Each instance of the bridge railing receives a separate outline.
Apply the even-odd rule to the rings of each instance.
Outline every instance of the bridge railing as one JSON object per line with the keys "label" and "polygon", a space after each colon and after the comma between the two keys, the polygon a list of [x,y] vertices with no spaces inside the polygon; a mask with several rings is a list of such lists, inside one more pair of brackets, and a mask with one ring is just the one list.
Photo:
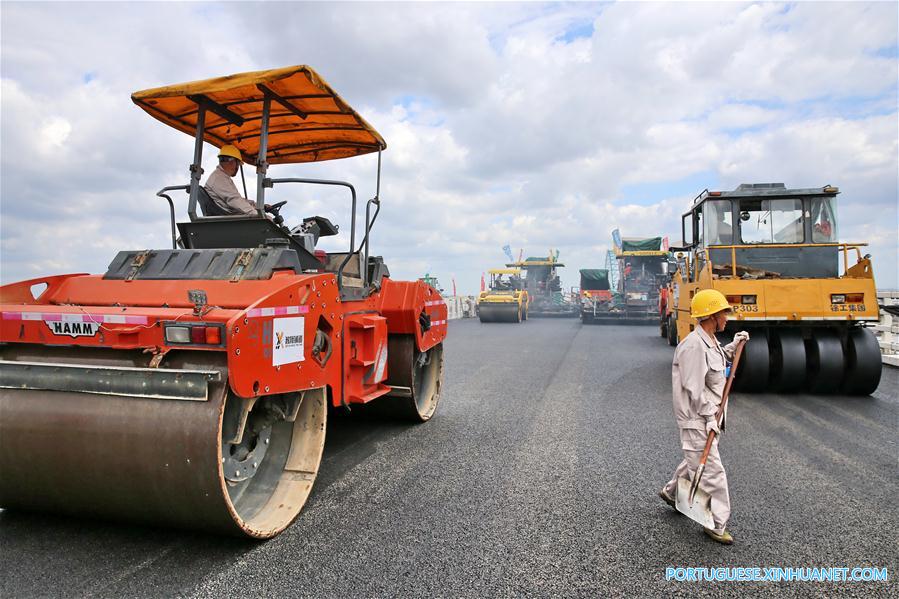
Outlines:
{"label": "bridge railing", "polygon": [[893,314],[885,308],[890,307],[895,311],[899,311],[899,291],[878,291],[877,296],[880,312],[880,321],[873,328],[878,339],[882,354],[883,363],[899,367],[899,316]]}

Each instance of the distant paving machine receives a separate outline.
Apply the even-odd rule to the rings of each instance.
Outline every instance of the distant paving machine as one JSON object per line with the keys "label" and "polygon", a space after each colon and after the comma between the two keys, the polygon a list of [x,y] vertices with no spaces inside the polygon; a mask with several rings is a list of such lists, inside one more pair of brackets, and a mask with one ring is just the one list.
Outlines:
{"label": "distant paving machine", "polygon": [[[173,249],[119,251],[103,275],[78,274],[43,277],[0,287],[2,322],[0,334],[0,507],[52,511],[161,524],[261,538],[273,537],[290,524],[304,505],[319,469],[325,437],[327,405],[348,407],[377,401],[400,416],[420,423],[432,418],[440,396],[447,308],[437,291],[426,283],[393,281],[382,258],[369,255],[369,234],[381,208],[378,193],[365,204],[365,226],[360,240],[356,233],[356,188],[343,181],[267,177],[268,165],[312,162],[378,153],[378,191],[383,138],[309,66],[294,66],[135,92],[133,102],[157,119],[195,138],[190,184],[163,188],[157,195],[169,202]],[[351,210],[347,252],[326,253],[315,248],[320,236],[339,233],[327,218],[309,217],[291,231],[278,213],[284,202],[265,206],[265,190],[291,182],[346,190]],[[256,170],[256,215],[224,216],[200,184],[204,141],[218,147],[232,143]],[[188,221],[176,223],[171,191],[188,192]]]}
{"label": "distant paving machine", "polygon": [[529,294],[524,288],[524,282],[521,276],[521,270],[513,268],[505,269],[490,269],[488,273],[490,278],[488,289],[479,293],[477,301],[477,309],[480,322],[506,322],[519,323],[528,319],[529,299]]}
{"label": "distant paving machine", "polygon": [[593,323],[597,318],[601,319],[607,316],[612,304],[612,294],[608,269],[580,269],[580,297],[581,319],[583,323]]}
{"label": "distant paving machine", "polygon": [[[669,253],[661,237],[649,238],[621,238],[617,229],[612,232],[614,250],[610,252],[608,269],[581,269],[581,318],[584,323],[635,324],[654,324],[658,322],[659,291],[667,275]],[[597,287],[597,291],[585,295],[584,288],[585,283]],[[590,273],[604,273],[604,277],[595,280]]]}
{"label": "distant paving machine", "polygon": [[507,268],[516,268],[521,270],[530,305],[530,314],[534,316],[552,316],[577,317],[579,313],[579,308],[576,302],[572,301],[570,295],[563,292],[557,269],[565,266],[558,261],[558,252],[551,251],[547,257],[532,257],[507,264]]}
{"label": "distant paving machine", "polygon": [[698,290],[712,288],[722,292],[734,309],[725,337],[731,336],[738,330],[748,330],[751,336],[736,383],[743,391],[761,391],[868,394],[877,389],[883,367],[878,342],[866,325],[879,321],[875,284],[870,256],[860,253],[864,243],[839,243],[837,234],[836,187],[788,189],[781,183],[769,184],[744,184],[730,192],[704,190],[682,218],[683,248],[674,248],[677,267],[669,283],[665,330],[670,344],[674,345],[695,327],[689,315],[690,300]]}

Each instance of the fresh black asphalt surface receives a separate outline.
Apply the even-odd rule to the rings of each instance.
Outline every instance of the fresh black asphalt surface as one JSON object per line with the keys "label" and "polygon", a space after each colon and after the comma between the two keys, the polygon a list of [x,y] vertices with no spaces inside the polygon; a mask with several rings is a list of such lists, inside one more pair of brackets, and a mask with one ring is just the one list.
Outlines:
{"label": "fresh black asphalt surface", "polygon": [[[681,459],[670,401],[670,349],[654,327],[583,326],[577,320],[533,319],[520,325],[452,321],[449,331],[441,405],[431,423],[409,426],[387,421],[331,414],[324,460],[310,499],[297,521],[282,535],[263,543],[199,534],[32,514],[0,512],[0,597],[60,596],[325,597],[636,596],[759,595],[794,596],[897,596],[899,493],[899,370],[887,366],[879,389],[872,397],[733,395],[721,451],[730,481],[733,512],[730,526],[737,544],[726,548],[704,537],[699,526],[674,512],[655,495]],[[668,566],[847,566],[888,567],[889,583],[758,583],[665,581]]]}

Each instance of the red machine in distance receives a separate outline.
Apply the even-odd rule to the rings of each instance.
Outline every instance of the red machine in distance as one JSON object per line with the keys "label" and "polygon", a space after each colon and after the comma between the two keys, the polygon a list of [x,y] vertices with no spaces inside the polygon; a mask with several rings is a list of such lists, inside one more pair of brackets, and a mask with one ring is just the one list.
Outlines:
{"label": "red machine in distance", "polygon": [[[376,401],[402,418],[423,423],[432,417],[440,398],[447,308],[438,291],[422,281],[393,281],[382,258],[369,255],[369,234],[381,208],[378,193],[366,203],[364,233],[356,245],[356,191],[350,183],[315,179],[271,179],[267,175],[269,164],[311,162],[378,152],[378,191],[384,139],[311,68],[301,66],[241,74],[138,92],[131,99],[152,116],[196,138],[190,185],[163,188],[158,195],[170,202],[173,249],[118,252],[104,275],[73,274],[38,278],[0,287],[0,507],[113,518],[265,538],[282,532],[302,510],[318,471],[325,437],[327,405],[348,407]],[[309,217],[293,230],[283,226],[277,205],[265,206],[264,190],[287,183],[335,186],[348,189],[353,204],[348,252],[323,253],[315,248],[320,237],[337,234],[338,228],[323,217]],[[258,214],[250,216],[219,215],[200,183],[203,143],[238,146],[244,161],[256,165]],[[172,190],[188,191],[188,221],[176,224]]]}

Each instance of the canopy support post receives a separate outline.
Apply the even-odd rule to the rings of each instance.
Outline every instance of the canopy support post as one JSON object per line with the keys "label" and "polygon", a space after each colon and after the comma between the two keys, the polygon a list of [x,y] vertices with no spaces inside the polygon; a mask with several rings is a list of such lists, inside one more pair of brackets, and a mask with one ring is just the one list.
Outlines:
{"label": "canopy support post", "polygon": [[271,105],[271,100],[270,96],[266,94],[263,101],[263,109],[261,122],[260,141],[259,149],[256,162],[257,168],[257,185],[256,204],[258,213],[261,218],[265,218],[264,203],[264,186],[267,170],[267,151]]}
{"label": "canopy support post", "polygon": [[380,202],[379,197],[381,174],[381,148],[378,149],[377,164],[376,192],[374,197],[366,204],[366,216],[364,246],[364,262],[363,285],[367,287],[370,282],[368,279],[370,231],[374,223],[370,218],[370,208],[371,204],[375,204],[377,208],[375,214],[375,219],[380,209]]}
{"label": "canopy support post", "polygon": [[201,165],[202,161],[202,153],[204,140],[205,118],[206,109],[204,103],[198,102],[198,108],[193,161],[189,169],[191,174],[189,193],[188,213],[191,221],[197,221],[197,216],[196,209],[198,200],[200,180],[203,170]]}

